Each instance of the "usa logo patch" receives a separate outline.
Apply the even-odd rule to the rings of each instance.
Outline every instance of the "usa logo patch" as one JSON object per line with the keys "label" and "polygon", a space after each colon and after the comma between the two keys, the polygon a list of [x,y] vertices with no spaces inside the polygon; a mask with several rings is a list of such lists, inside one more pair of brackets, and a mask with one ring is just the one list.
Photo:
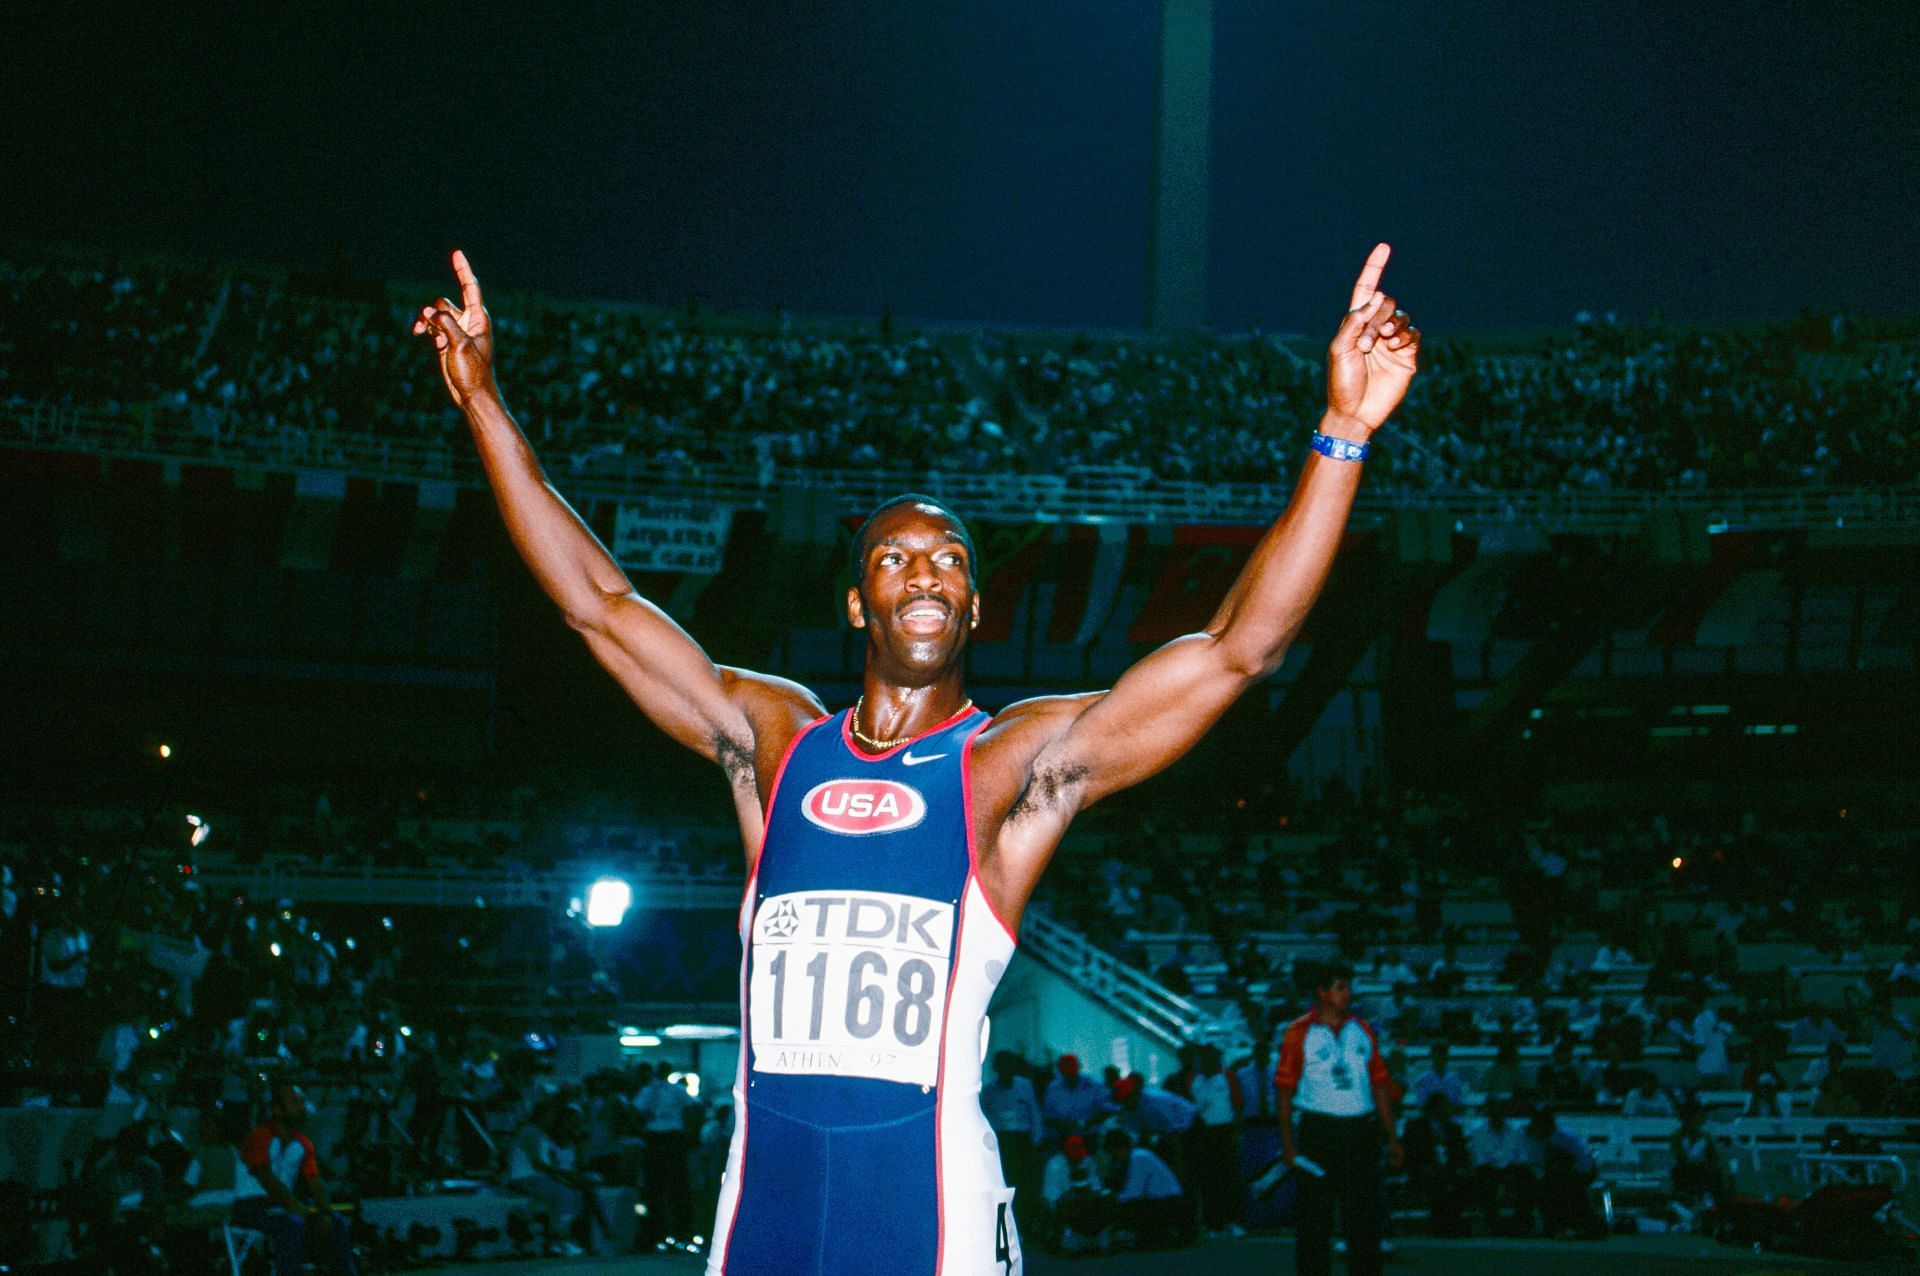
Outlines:
{"label": "usa logo patch", "polygon": [[816,785],[802,799],[802,813],[809,822],[831,832],[850,835],[867,835],[900,831],[916,826],[926,817],[926,802],[920,792],[904,783],[880,779],[835,779]]}

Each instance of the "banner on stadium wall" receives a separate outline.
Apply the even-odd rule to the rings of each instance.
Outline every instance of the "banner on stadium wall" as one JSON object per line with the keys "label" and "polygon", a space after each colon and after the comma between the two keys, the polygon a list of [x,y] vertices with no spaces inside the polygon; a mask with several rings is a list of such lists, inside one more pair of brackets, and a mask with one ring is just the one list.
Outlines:
{"label": "banner on stadium wall", "polygon": [[713,574],[719,572],[732,518],[732,508],[705,501],[649,498],[623,502],[616,506],[612,552],[619,563],[629,570]]}

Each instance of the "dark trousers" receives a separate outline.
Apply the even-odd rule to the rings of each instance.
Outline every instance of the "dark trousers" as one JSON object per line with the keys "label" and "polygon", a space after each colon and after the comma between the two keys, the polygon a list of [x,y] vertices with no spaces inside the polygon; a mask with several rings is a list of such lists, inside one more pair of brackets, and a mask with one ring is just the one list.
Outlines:
{"label": "dark trousers", "polygon": [[1039,1221],[1036,1212],[1039,1195],[1036,1174],[1040,1167],[1038,1148],[1025,1131],[1008,1131],[996,1135],[1001,1167],[1006,1185],[1014,1191],[1014,1208],[1017,1222],[1024,1228]]}
{"label": "dark trousers", "polygon": [[318,1215],[298,1215],[273,1205],[264,1196],[240,1199],[234,1204],[233,1225],[265,1233],[272,1251],[275,1276],[301,1276],[306,1252],[310,1243],[324,1270],[329,1262],[341,1276],[358,1276],[349,1241],[349,1228],[345,1219],[331,1212]]}
{"label": "dark trousers", "polygon": [[642,1155],[642,1169],[645,1198],[649,1206],[647,1237],[654,1240],[670,1237],[683,1242],[689,1239],[695,1230],[692,1208],[692,1188],[689,1159],[693,1144],[692,1136],[678,1131],[647,1131]]}
{"label": "dark trousers", "polygon": [[1326,1172],[1321,1177],[1297,1170],[1296,1271],[1302,1276],[1323,1276],[1331,1270],[1331,1244],[1335,1211],[1337,1205],[1348,1247],[1347,1270],[1355,1276],[1376,1276],[1383,1269],[1380,1248],[1383,1206],[1379,1169],[1381,1129],[1377,1116],[1331,1117],[1309,1112],[1300,1117],[1297,1144],[1298,1153],[1319,1165]]}
{"label": "dark trousers", "polygon": [[1245,1194],[1241,1180],[1238,1130],[1232,1123],[1210,1126],[1196,1123],[1187,1133],[1188,1166],[1190,1190],[1200,1197],[1204,1225],[1218,1230],[1241,1220]]}

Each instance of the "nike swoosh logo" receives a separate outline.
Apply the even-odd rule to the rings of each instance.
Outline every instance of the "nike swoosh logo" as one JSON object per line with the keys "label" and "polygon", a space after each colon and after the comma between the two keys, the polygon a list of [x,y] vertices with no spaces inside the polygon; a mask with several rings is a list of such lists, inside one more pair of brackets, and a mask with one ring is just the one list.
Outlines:
{"label": "nike swoosh logo", "polygon": [[915,757],[909,748],[902,756],[903,765],[911,767],[949,756],[945,753],[919,756]]}

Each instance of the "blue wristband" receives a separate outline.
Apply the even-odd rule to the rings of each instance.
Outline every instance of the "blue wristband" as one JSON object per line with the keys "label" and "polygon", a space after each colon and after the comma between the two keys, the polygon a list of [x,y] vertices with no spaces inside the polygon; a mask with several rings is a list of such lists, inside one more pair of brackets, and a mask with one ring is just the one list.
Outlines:
{"label": "blue wristband", "polygon": [[1334,460],[1343,461],[1361,461],[1366,458],[1370,445],[1332,436],[1316,431],[1313,436],[1311,446],[1313,450]]}

